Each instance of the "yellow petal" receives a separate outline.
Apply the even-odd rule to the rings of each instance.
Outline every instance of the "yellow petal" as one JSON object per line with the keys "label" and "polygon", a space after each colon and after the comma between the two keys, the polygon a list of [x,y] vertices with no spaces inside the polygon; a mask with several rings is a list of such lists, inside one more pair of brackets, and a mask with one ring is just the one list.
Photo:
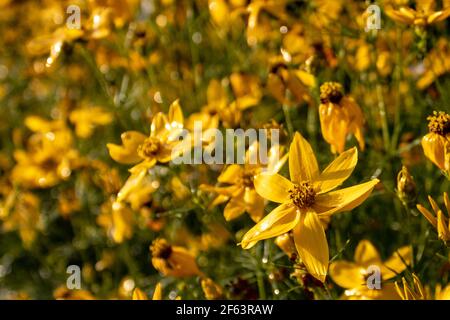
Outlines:
{"label": "yellow petal", "polygon": [[162,300],[162,292],[161,283],[157,283],[152,299],[153,300]]}
{"label": "yellow petal", "polygon": [[380,265],[381,263],[381,259],[377,250],[370,241],[366,240],[361,240],[363,241],[360,241],[355,251],[355,255],[354,259],[356,263],[365,267],[373,264],[376,265]]}
{"label": "yellow petal", "polygon": [[238,165],[234,164],[229,166],[221,173],[222,174],[218,177],[218,181],[221,183],[225,183],[232,184],[236,183],[237,179],[242,175],[242,167]]}
{"label": "yellow petal", "polygon": [[224,216],[227,222],[238,217],[244,213],[245,211],[245,205],[243,197],[243,191],[242,194],[237,197],[233,198],[229,201],[225,207],[224,212]]}
{"label": "yellow petal", "polygon": [[445,170],[445,145],[446,139],[438,134],[434,133],[429,133],[423,137],[421,142],[424,152],[425,156],[430,160],[442,170]]}
{"label": "yellow petal", "polygon": [[446,219],[442,211],[440,210],[439,209],[437,216],[437,229],[439,238],[444,241],[449,241],[450,239],[450,231],[446,221]]}
{"label": "yellow petal", "polygon": [[179,101],[177,98],[171,105],[169,109],[168,115],[168,119],[171,126],[171,127],[175,127],[180,128],[178,127],[183,127],[184,119],[181,107],[179,103]]}
{"label": "yellow petal", "polygon": [[244,199],[245,205],[245,209],[252,219],[256,223],[260,221],[264,214],[265,203],[266,201],[260,196],[257,193],[254,189],[250,188],[246,188],[245,191]]}
{"label": "yellow petal", "polygon": [[301,214],[301,217],[299,222],[293,230],[295,244],[300,257],[305,265],[309,273],[321,282],[325,282],[325,280],[327,273],[329,258],[329,251],[326,236],[323,227],[317,214],[313,211],[307,211]]}
{"label": "yellow petal", "polygon": [[319,173],[319,170],[316,158],[310,144],[306,141],[300,133],[296,132],[293,141],[290,146],[289,157],[289,166],[291,181],[298,183],[302,181],[309,181],[311,182],[316,179]]}
{"label": "yellow petal", "polygon": [[385,261],[384,265],[382,267],[382,276],[383,280],[387,280],[392,278],[404,271],[408,265],[411,265],[412,261],[412,246],[404,246],[395,251],[389,259]]}
{"label": "yellow petal", "polygon": [[358,288],[364,285],[364,280],[363,273],[364,269],[360,266],[354,263],[345,261],[338,261],[330,264],[330,268],[329,272],[332,279],[335,283],[344,288],[349,289]]}
{"label": "yellow petal", "polygon": [[292,230],[299,220],[300,214],[296,208],[289,204],[281,204],[259,222],[245,234],[241,242],[241,248],[248,249],[255,245],[258,241],[275,237]]}
{"label": "yellow petal", "polygon": [[418,203],[417,208],[431,224],[436,228],[437,226],[437,220],[435,216],[427,209],[421,205],[419,204]]}
{"label": "yellow petal", "polygon": [[258,194],[267,199],[271,201],[281,203],[289,201],[289,195],[288,191],[294,186],[289,180],[278,174],[262,173],[254,177],[254,186]]}
{"label": "yellow petal", "polygon": [[121,138],[123,146],[112,144],[106,144],[109,151],[111,158],[120,163],[129,164],[133,164],[138,162],[142,159],[137,155],[137,149],[139,145],[143,143],[146,138],[146,136],[139,132],[135,131],[127,131],[122,134]]}
{"label": "yellow petal", "polygon": [[376,179],[371,180],[371,181],[354,186],[335,191],[320,195],[316,196],[316,202],[318,206],[330,207],[334,208],[324,212],[320,212],[320,214],[329,215],[334,213],[339,212],[349,211],[358,206],[368,198],[376,184],[380,181]]}
{"label": "yellow petal", "polygon": [[146,175],[147,171],[148,170],[140,170],[142,171],[138,171],[135,173],[130,175],[130,176],[125,183],[118,193],[117,201],[120,202],[126,199],[130,194],[131,193],[138,188],[140,184],[143,180]]}
{"label": "yellow petal", "polygon": [[159,138],[161,140],[165,140],[170,132],[170,126],[169,122],[167,118],[163,113],[159,112],[154,117],[152,121],[151,128],[151,132],[150,136]]}
{"label": "yellow petal", "polygon": [[335,188],[341,184],[350,176],[354,169],[357,163],[358,159],[358,154],[357,149],[354,147],[340,154],[319,176],[316,182],[321,193],[325,193]]}
{"label": "yellow petal", "polygon": [[148,298],[146,294],[141,289],[137,288],[135,288],[132,295],[132,300],[148,300]]}

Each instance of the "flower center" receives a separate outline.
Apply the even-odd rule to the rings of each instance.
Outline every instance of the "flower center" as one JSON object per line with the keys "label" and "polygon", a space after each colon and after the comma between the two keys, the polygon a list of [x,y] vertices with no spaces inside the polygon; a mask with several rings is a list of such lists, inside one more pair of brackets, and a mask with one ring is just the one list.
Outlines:
{"label": "flower center", "polygon": [[309,207],[314,204],[315,200],[316,193],[313,188],[311,184],[308,182],[302,182],[298,184],[295,184],[293,188],[288,191],[289,193],[290,198],[295,205],[299,208],[305,208]]}
{"label": "flower center", "polygon": [[322,103],[327,103],[329,102],[337,104],[340,102],[343,97],[343,90],[342,85],[336,82],[325,82],[320,88],[320,99]]}
{"label": "flower center", "polygon": [[160,149],[161,145],[160,140],[154,137],[149,137],[144,140],[144,141],[138,148],[138,155],[142,158],[146,158],[153,157],[157,154]]}
{"label": "flower center", "polygon": [[249,187],[253,188],[254,186],[254,181],[255,171],[253,170],[245,170],[241,178],[242,178],[242,182],[245,187]]}
{"label": "flower center", "polygon": [[172,248],[170,244],[164,239],[157,239],[155,240],[154,240],[150,248],[153,257],[160,258],[166,260],[171,256],[172,252]]}
{"label": "flower center", "polygon": [[440,135],[445,136],[449,133],[450,133],[450,115],[442,111],[438,112],[434,111],[432,116],[430,116],[426,119],[430,121],[429,122],[428,127],[430,132],[436,133]]}

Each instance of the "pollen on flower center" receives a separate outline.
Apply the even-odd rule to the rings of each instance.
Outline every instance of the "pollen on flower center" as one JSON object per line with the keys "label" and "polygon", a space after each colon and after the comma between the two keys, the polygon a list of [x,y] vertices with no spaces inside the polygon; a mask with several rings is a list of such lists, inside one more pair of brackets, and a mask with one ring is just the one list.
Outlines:
{"label": "pollen on flower center", "polygon": [[143,158],[146,158],[155,156],[160,149],[161,145],[159,139],[152,137],[150,137],[145,139],[143,143],[138,147],[138,155]]}
{"label": "pollen on flower center", "polygon": [[158,239],[154,240],[150,248],[153,257],[160,258],[165,260],[169,258],[171,256],[172,252],[172,248],[170,244],[164,239]]}
{"label": "pollen on flower center", "polygon": [[295,184],[293,188],[288,191],[289,193],[290,198],[295,205],[299,208],[305,208],[309,207],[314,204],[315,200],[316,193],[313,188],[311,184],[308,182],[302,182],[298,184]]}
{"label": "pollen on flower center", "polygon": [[429,122],[428,127],[430,132],[436,133],[441,135],[444,136],[449,133],[450,133],[450,115],[442,111],[438,112],[434,111],[432,116],[430,116],[426,119],[430,121]]}
{"label": "pollen on flower center", "polygon": [[241,178],[242,180],[243,185],[246,187],[253,187],[254,185],[254,181],[255,171],[253,170],[245,170]]}
{"label": "pollen on flower center", "polygon": [[342,85],[336,82],[325,82],[320,88],[320,99],[322,103],[327,103],[329,102],[337,104],[340,102],[343,96],[343,90]]}

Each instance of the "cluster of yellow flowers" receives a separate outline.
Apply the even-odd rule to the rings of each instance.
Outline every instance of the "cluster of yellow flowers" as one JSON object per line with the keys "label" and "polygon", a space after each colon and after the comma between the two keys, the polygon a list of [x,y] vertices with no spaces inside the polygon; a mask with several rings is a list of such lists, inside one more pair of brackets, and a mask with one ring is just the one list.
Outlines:
{"label": "cluster of yellow flowers", "polygon": [[[448,192],[450,181],[450,58],[449,31],[450,1],[422,1],[390,0],[378,1],[383,15],[369,18],[382,19],[381,29],[367,30],[368,4],[362,1],[226,0],[64,0],[20,1],[0,0],[0,26],[4,27],[0,41],[0,298],[113,299],[268,299],[450,299],[450,203]],[[188,152],[212,152],[220,142],[214,133],[231,130],[276,132],[279,143],[266,147],[261,140],[245,142],[243,161],[223,164],[179,163],[174,160]],[[82,288],[66,288],[66,267],[73,264],[81,266]],[[419,203],[427,196],[432,210]],[[202,123],[198,146],[196,124]],[[268,162],[257,158],[267,151]],[[232,140],[233,150],[241,145]]]}

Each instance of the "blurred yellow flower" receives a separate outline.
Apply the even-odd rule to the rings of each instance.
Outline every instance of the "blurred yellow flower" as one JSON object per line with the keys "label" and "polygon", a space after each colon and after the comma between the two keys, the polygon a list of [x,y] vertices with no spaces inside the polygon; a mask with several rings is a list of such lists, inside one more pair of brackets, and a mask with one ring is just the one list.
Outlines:
{"label": "blurred yellow flower", "polygon": [[212,202],[208,208],[212,208],[222,203],[227,202],[224,211],[224,218],[229,221],[237,218],[245,212],[249,214],[253,221],[258,222],[264,216],[265,200],[255,191],[254,182],[254,177],[258,174],[264,171],[275,173],[279,171],[287,158],[287,155],[283,156],[283,149],[278,145],[271,147],[268,153],[267,160],[267,165],[263,165],[259,160],[257,164],[251,164],[251,159],[257,159],[259,152],[259,145],[257,141],[248,148],[245,157],[245,165],[234,164],[227,166],[218,178],[218,182],[226,186],[217,186],[201,185],[200,190],[217,193],[218,195]]}
{"label": "blurred yellow flower", "polygon": [[59,121],[49,121],[36,117],[29,117],[24,121],[29,129],[35,132],[28,140],[28,145],[27,150],[15,150],[14,157],[17,162],[12,172],[12,182],[31,188],[46,188],[51,187],[70,177],[72,170],[79,166],[80,162],[80,158],[77,150],[72,148],[73,139],[69,130]]}
{"label": "blurred yellow flower", "polygon": [[309,272],[320,281],[324,282],[326,277],[329,258],[328,245],[323,226],[320,221],[322,217],[326,217],[338,212],[349,211],[358,206],[368,197],[379,180],[375,179],[365,183],[335,191],[331,191],[344,182],[351,174],[357,163],[358,154],[356,148],[352,148],[341,154],[320,174],[316,158],[309,143],[297,132],[290,147],[289,156],[289,168],[291,181],[278,174],[262,173],[256,176],[254,180],[255,188],[258,194],[267,199],[281,204],[244,235],[241,245],[244,249],[248,249],[255,245],[258,241],[274,237],[293,230],[294,240],[299,255]]}
{"label": "blurred yellow flower", "polygon": [[[139,288],[135,288],[132,295],[132,299],[135,300],[149,300],[147,294],[140,289]],[[152,298],[152,300],[162,300],[162,292],[161,283],[157,283]]]}
{"label": "blurred yellow flower", "polygon": [[[383,282],[394,277],[404,271],[412,261],[412,246],[404,246],[395,251],[392,256],[383,262],[377,250],[369,240],[361,240],[356,248],[354,258],[354,262],[344,261],[337,261],[330,264],[330,275],[334,282],[346,289],[345,296],[355,296],[360,298],[373,299],[398,299],[400,298],[396,293],[393,283],[389,283]],[[368,276],[371,276],[375,271],[374,266],[380,270],[381,282],[381,289],[371,288],[368,287]]]}
{"label": "blurred yellow flower", "polygon": [[171,276],[179,278],[194,276],[202,276],[203,274],[199,269],[197,265],[195,256],[191,254],[188,250],[182,247],[170,245],[165,239],[160,238],[155,240],[154,240],[150,248],[152,254],[152,258],[151,260],[154,267],[165,276]]}
{"label": "blurred yellow flower", "polygon": [[66,285],[61,285],[61,286],[54,290],[54,291],[53,295],[55,299],[60,300],[95,300],[95,297],[89,291],[85,290],[78,289],[72,290],[67,288]]}
{"label": "blurred yellow flower", "polygon": [[431,196],[428,196],[428,199],[432,207],[434,214],[430,212],[430,211],[420,204],[417,204],[417,208],[433,226],[437,230],[439,239],[445,242],[450,242],[450,201],[447,192],[444,192],[443,196],[444,200],[444,204],[447,211],[447,217],[439,207],[435,201]]}
{"label": "blurred yellow flower", "polygon": [[106,111],[100,107],[92,107],[88,108],[84,107],[82,108],[76,109],[71,112],[69,118],[71,123],[75,124],[75,132],[77,136],[83,138],[87,138],[91,136],[96,126],[109,124],[113,121],[113,117],[111,113]]}
{"label": "blurred yellow flower", "polygon": [[209,278],[202,278],[201,281],[201,286],[205,296],[207,300],[215,300],[222,299],[223,297],[223,292],[222,288],[211,279]]}
{"label": "blurred yellow flower", "polygon": [[361,149],[364,150],[365,144],[363,133],[363,128],[365,120],[362,111],[353,98],[344,96],[342,85],[335,82],[325,82],[320,88],[320,97],[321,103],[319,107],[319,112],[322,135],[327,142],[331,145],[331,149],[333,153],[342,153],[345,149],[346,142],[348,134],[353,134],[357,140]]}
{"label": "blurred yellow flower", "polygon": [[101,206],[101,212],[97,219],[97,224],[104,228],[111,239],[116,243],[120,243],[131,238],[133,233],[133,229],[134,221],[133,212],[124,204],[110,199]]}
{"label": "blurred yellow flower", "polygon": [[419,26],[425,26],[442,21],[446,19],[450,16],[450,3],[444,2],[444,5],[442,9],[438,11],[435,11],[436,1],[434,0],[416,0],[415,3],[416,6],[415,9],[409,7],[403,6],[397,9],[390,6],[386,8],[385,12],[389,17],[395,21],[406,24],[410,25]]}
{"label": "blurred yellow flower", "polygon": [[437,167],[443,171],[446,176],[450,179],[450,115],[442,111],[438,112],[434,111],[432,116],[428,116],[429,123],[428,125],[429,133],[423,137],[421,143],[425,156],[434,163]]}

